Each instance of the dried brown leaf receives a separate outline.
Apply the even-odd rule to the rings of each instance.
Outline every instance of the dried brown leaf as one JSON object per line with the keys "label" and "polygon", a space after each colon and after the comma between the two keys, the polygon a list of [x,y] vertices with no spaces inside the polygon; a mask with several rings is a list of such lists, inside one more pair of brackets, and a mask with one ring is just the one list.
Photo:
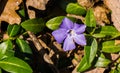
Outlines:
{"label": "dried brown leaf", "polygon": [[106,7],[102,5],[99,5],[93,8],[94,9],[94,13],[97,23],[98,24],[102,26],[106,25],[105,24],[105,23],[110,24],[110,22],[107,16],[110,12]]}
{"label": "dried brown leaf", "polygon": [[31,6],[37,9],[43,10],[47,9],[45,7],[48,1],[49,0],[27,0],[26,3],[27,6]]}
{"label": "dried brown leaf", "polygon": [[115,45],[120,45],[120,40],[115,40]]}
{"label": "dried brown leaf", "polygon": [[19,9],[18,5],[23,1],[21,0],[8,0],[1,15],[0,16],[0,21],[5,21],[11,24],[17,23],[18,25],[21,21],[21,19],[15,11],[15,10]]}
{"label": "dried brown leaf", "polygon": [[86,73],[104,73],[105,68],[96,68],[94,69],[93,69],[89,71],[85,72]]}
{"label": "dried brown leaf", "polygon": [[119,54],[111,54],[111,57],[113,61],[117,59],[119,56]]}
{"label": "dried brown leaf", "polygon": [[49,0],[26,0],[26,5],[28,10],[28,14],[30,18],[35,18],[35,12],[31,10],[30,11],[28,7],[30,6],[40,10],[45,10],[47,8],[45,7],[47,3]]}
{"label": "dried brown leaf", "polygon": [[[104,73],[105,68],[95,68],[93,69],[92,69],[88,71],[84,72],[85,73]],[[77,71],[77,67],[71,72],[74,73],[80,73],[78,72]]]}
{"label": "dried brown leaf", "polygon": [[4,35],[3,33],[3,39],[5,40],[9,39],[9,35],[5,33]]}
{"label": "dried brown leaf", "polygon": [[111,9],[112,13],[112,18],[113,24],[119,32],[120,30],[120,20],[119,22],[120,18],[120,0],[103,0],[105,5],[106,5],[110,8],[108,9]]}
{"label": "dried brown leaf", "polygon": [[98,2],[100,0],[77,0],[77,1],[80,5],[84,7],[89,8],[93,6],[95,2]]}

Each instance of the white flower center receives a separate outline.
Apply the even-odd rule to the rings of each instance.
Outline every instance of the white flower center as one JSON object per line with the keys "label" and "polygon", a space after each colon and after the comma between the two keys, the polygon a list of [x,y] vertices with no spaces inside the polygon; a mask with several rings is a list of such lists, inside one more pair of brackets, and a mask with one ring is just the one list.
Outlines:
{"label": "white flower center", "polygon": [[73,30],[69,30],[68,32],[72,38],[73,37],[76,36],[76,32]]}
{"label": "white flower center", "polygon": [[75,33],[72,29],[70,32],[71,35],[75,34]]}

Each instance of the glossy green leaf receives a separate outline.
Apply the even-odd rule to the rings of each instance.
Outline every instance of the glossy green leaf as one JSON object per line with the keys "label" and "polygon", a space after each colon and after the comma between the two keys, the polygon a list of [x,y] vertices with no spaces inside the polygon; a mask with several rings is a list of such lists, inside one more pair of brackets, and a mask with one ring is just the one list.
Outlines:
{"label": "glossy green leaf", "polygon": [[108,35],[113,37],[114,38],[120,36],[120,32],[118,32],[118,31],[115,27],[111,26],[103,26],[101,29],[100,34]]}
{"label": "glossy green leaf", "polygon": [[116,45],[115,42],[115,40],[111,40],[113,41],[106,41],[102,43],[102,51],[108,53],[113,53],[120,52],[120,44]]}
{"label": "glossy green leaf", "polygon": [[10,57],[14,55],[13,46],[12,42],[9,40],[6,41],[0,44],[0,59],[1,59],[5,57]]}
{"label": "glossy green leaf", "polygon": [[0,61],[0,67],[6,71],[12,73],[32,73],[32,70],[28,64],[22,60],[18,58],[14,57],[9,57],[11,58],[7,58]]}
{"label": "glossy green leaf", "polygon": [[93,9],[89,9],[91,10],[88,10],[86,15],[85,18],[85,24],[89,27],[96,27],[96,21],[93,11]]}
{"label": "glossy green leaf", "polygon": [[[120,72],[120,63],[119,63],[117,67],[117,69],[118,67]],[[120,57],[118,61],[120,62],[120,61]]]}
{"label": "glossy green leaf", "polygon": [[45,26],[45,21],[41,18],[37,18],[33,19],[30,19],[25,21],[21,23],[21,25],[24,29],[32,32],[37,33],[43,30]]}
{"label": "glossy green leaf", "polygon": [[99,34],[93,34],[92,36],[96,38],[103,38],[107,36],[105,34],[101,34],[97,33]]}
{"label": "glossy green leaf", "polygon": [[0,73],[2,73],[2,69],[0,67]]}
{"label": "glossy green leaf", "polygon": [[82,15],[86,14],[86,12],[85,8],[76,3],[69,3],[67,6],[66,11],[67,13],[72,14],[78,15]]}
{"label": "glossy green leaf", "polygon": [[120,73],[120,62],[117,67],[117,69],[118,73]]}
{"label": "glossy green leaf", "polygon": [[25,53],[32,54],[32,51],[30,47],[27,42],[21,39],[17,38],[16,41],[17,44],[21,51],[21,52]]}
{"label": "glossy green leaf", "polygon": [[85,54],[81,61],[80,62],[78,66],[77,71],[82,72],[90,68],[93,61],[96,55],[97,51],[97,47],[98,47],[96,39],[95,39],[91,37],[90,36],[87,40],[87,44],[84,48],[85,50]]}
{"label": "glossy green leaf", "polygon": [[87,63],[92,63],[96,55],[98,46],[97,43],[96,39],[95,39],[91,37],[90,39],[89,37],[89,41],[87,38],[88,43],[89,44],[84,47],[85,51],[85,54]]}
{"label": "glossy green leaf", "polygon": [[24,17],[25,17],[25,11],[26,10],[22,9],[18,11],[21,16]]}
{"label": "glossy green leaf", "polygon": [[116,71],[118,70],[113,69],[109,72],[112,73],[120,73],[120,72]]}
{"label": "glossy green leaf", "polygon": [[107,67],[108,65],[111,61],[108,59],[101,57],[99,57],[96,64],[94,65],[97,67]]}
{"label": "glossy green leaf", "polygon": [[48,21],[47,21],[46,25],[49,29],[54,30],[58,29],[64,17],[65,16],[57,16],[59,17],[55,17],[53,18]]}
{"label": "glossy green leaf", "polygon": [[78,73],[79,72],[82,72],[90,68],[91,66],[91,64],[89,63],[87,63],[85,55],[80,62],[77,68]]}
{"label": "glossy green leaf", "polygon": [[103,26],[101,29],[100,33],[103,34],[110,35],[114,35],[119,32],[117,30],[115,27],[111,26]]}
{"label": "glossy green leaf", "polygon": [[97,28],[92,36],[98,38],[103,38],[108,36],[112,38],[112,39],[117,37],[120,36],[120,33],[115,27],[111,26],[103,26],[98,28]]}
{"label": "glossy green leaf", "polygon": [[9,36],[11,36],[12,37],[17,35],[20,31],[20,25],[19,25],[13,24],[15,25],[8,25],[7,31]]}

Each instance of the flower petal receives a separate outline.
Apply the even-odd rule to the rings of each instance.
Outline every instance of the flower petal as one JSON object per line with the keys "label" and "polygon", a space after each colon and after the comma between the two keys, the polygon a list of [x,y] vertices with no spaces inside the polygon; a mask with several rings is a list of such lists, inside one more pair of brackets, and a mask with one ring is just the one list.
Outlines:
{"label": "flower petal", "polygon": [[67,34],[67,30],[65,29],[61,29],[60,27],[60,29],[53,31],[52,34],[57,42],[60,43],[62,43],[65,38],[66,38]]}
{"label": "flower petal", "polygon": [[86,39],[84,35],[85,34],[81,34],[77,35],[73,37],[75,42],[80,45],[82,46],[86,45]]}
{"label": "flower petal", "polygon": [[75,49],[75,47],[76,47],[72,37],[69,36],[71,35],[68,35],[64,42],[63,46],[63,50],[66,51],[67,51]]}
{"label": "flower petal", "polygon": [[60,28],[71,29],[73,28],[73,22],[69,19],[68,18],[64,18],[61,25],[60,24]]}
{"label": "flower petal", "polygon": [[82,24],[80,24],[74,23],[74,26],[73,30],[78,34],[83,33],[85,31],[86,25]]}

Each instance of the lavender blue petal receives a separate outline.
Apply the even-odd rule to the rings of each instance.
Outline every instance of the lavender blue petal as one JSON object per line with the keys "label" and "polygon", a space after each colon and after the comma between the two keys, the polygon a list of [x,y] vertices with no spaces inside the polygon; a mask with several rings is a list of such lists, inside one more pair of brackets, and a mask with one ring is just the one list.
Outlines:
{"label": "lavender blue petal", "polygon": [[52,34],[57,42],[60,43],[62,43],[65,38],[66,38],[67,34],[67,30],[65,29],[61,29],[60,27],[60,29],[53,31]]}
{"label": "lavender blue petal", "polygon": [[82,24],[80,24],[74,23],[74,26],[73,30],[78,34],[83,33],[85,31],[86,25]]}
{"label": "lavender blue petal", "polygon": [[60,26],[60,28],[71,29],[73,28],[73,23],[70,19],[66,18],[64,18]]}
{"label": "lavender blue petal", "polygon": [[83,46],[87,45],[86,44],[86,39],[84,35],[85,34],[80,34],[78,35],[77,35],[73,37],[75,42],[80,45]]}
{"label": "lavender blue petal", "polygon": [[63,50],[66,51],[67,51],[75,49],[75,47],[76,47],[72,37],[69,36],[71,35],[68,35],[64,42],[63,46]]}

